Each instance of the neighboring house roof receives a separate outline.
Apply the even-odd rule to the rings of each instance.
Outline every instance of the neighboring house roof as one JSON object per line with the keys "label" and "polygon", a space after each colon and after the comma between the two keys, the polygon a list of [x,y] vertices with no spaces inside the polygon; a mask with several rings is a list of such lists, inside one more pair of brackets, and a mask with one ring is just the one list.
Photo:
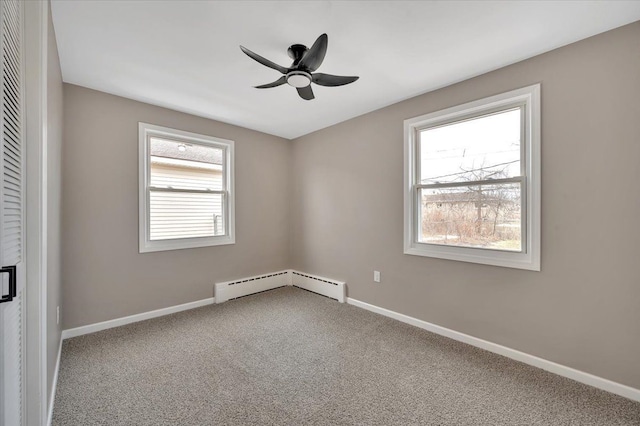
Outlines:
{"label": "neighboring house roof", "polygon": [[[223,162],[224,151],[219,148],[194,144],[184,143],[156,138],[151,138],[150,153],[153,156],[193,161],[205,163],[221,165]],[[180,151],[177,147],[181,145],[186,147],[185,151]]]}

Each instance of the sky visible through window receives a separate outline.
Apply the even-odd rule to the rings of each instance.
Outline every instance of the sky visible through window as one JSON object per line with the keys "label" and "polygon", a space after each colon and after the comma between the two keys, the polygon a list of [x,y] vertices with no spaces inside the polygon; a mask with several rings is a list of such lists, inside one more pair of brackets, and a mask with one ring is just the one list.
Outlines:
{"label": "sky visible through window", "polygon": [[521,128],[520,119],[521,109],[515,109],[439,127],[427,129],[420,132],[420,143],[421,163],[420,184],[448,183],[475,180],[507,178],[521,175],[520,164],[520,148]]}

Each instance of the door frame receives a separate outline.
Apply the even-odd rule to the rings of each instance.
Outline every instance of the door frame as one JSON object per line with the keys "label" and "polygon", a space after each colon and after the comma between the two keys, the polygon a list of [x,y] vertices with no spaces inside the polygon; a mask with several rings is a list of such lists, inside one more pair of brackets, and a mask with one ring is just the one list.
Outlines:
{"label": "door frame", "polygon": [[24,292],[26,304],[24,313],[25,331],[23,391],[23,423],[27,426],[44,426],[47,422],[48,405],[47,378],[47,218],[46,210],[47,200],[47,58],[49,0],[44,1],[24,2],[25,24],[24,28],[26,69],[25,74],[26,162],[26,183],[25,258],[26,284]]}

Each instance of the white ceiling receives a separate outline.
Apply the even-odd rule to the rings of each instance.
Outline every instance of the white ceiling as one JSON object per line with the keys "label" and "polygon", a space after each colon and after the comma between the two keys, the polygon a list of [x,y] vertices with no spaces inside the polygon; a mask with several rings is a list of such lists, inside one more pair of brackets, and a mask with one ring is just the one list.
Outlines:
{"label": "white ceiling", "polygon": [[[501,67],[640,19],[640,1],[359,1],[285,1],[103,1],[53,0],[52,10],[64,81],[70,83],[234,124],[291,139],[385,106]],[[273,81],[282,75],[255,62],[240,51],[239,44],[287,68],[292,61],[286,54],[288,46],[295,43],[310,45],[325,31],[329,37],[327,55],[318,72],[361,76],[356,83],[340,87],[312,86],[317,99],[308,102],[299,98],[294,88],[287,85],[261,90],[251,87]]]}

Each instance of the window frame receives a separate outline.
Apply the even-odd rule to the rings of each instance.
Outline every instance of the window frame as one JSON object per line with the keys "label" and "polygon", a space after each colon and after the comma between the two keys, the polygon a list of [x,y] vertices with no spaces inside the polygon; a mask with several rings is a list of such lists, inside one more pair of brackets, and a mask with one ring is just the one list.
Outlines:
{"label": "window frame", "polygon": [[[139,253],[173,250],[235,244],[235,201],[234,178],[234,141],[211,136],[203,135],[147,123],[139,122],[138,149],[139,191]],[[152,137],[161,138],[184,143],[216,147],[224,150],[223,179],[223,187],[221,191],[212,191],[223,195],[223,220],[226,231],[224,235],[160,240],[150,240],[150,233],[150,165],[149,144]]]}
{"label": "window frame", "polygon": [[[540,150],[541,142],[540,83],[405,120],[404,127],[404,254],[415,255],[536,271],[540,271],[540,255],[541,165]],[[516,252],[492,249],[432,244],[419,242],[420,219],[421,215],[420,188],[426,186],[419,183],[420,159],[420,141],[419,132],[426,129],[467,120],[510,109],[522,106],[521,169],[523,173],[521,187],[522,219],[522,251]]]}

